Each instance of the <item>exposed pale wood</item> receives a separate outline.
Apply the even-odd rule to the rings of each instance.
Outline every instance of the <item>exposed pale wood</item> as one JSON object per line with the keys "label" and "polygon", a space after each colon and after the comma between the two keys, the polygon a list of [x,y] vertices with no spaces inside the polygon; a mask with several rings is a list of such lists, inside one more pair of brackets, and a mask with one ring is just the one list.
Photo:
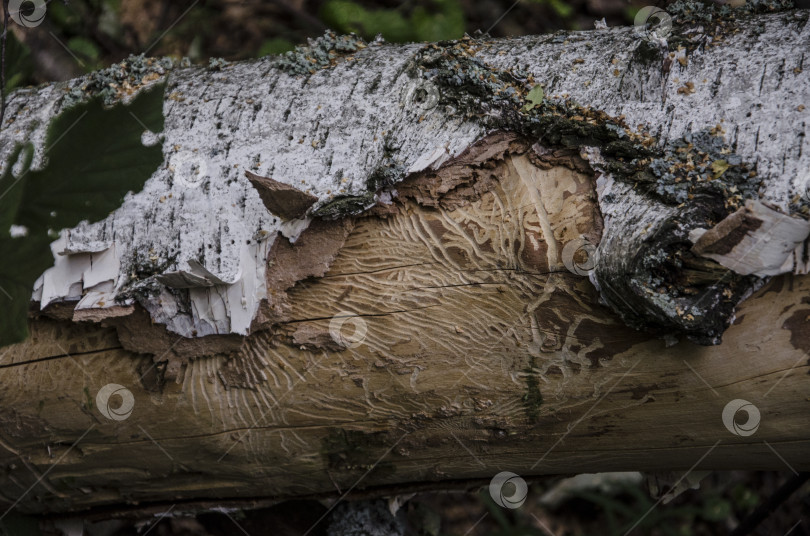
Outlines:
{"label": "exposed pale wood", "polygon": [[[668,349],[663,341],[628,328],[600,304],[589,280],[566,271],[560,257],[563,244],[581,235],[599,240],[591,177],[560,167],[539,171],[524,154],[511,156],[477,172],[498,178],[481,197],[457,208],[426,207],[406,198],[384,216],[360,217],[326,276],[302,281],[287,291],[291,308],[278,329],[248,337],[240,353],[191,360],[176,381],[158,386],[151,359],[121,350],[113,330],[43,319],[33,323],[31,340],[4,350],[0,359],[0,492],[4,504],[34,512],[215,501],[225,504],[306,496],[335,496],[353,486],[356,494],[377,495],[411,489],[486,481],[502,469],[529,475],[621,470],[686,470],[702,458],[700,469],[807,469],[810,465],[807,336],[809,278],[788,276],[777,279],[744,303],[721,346],[702,347],[683,341]],[[735,436],[724,427],[720,416],[726,403],[739,397],[755,404],[763,414],[760,429],[750,437]],[[109,382],[126,386],[135,396],[132,416],[119,422],[104,418],[95,406],[96,392]],[[343,349],[329,343],[330,321],[346,311],[359,315],[367,328],[365,338],[356,345],[347,322]]]}
{"label": "exposed pale wood", "polygon": [[[341,197],[352,199],[337,215],[369,208],[410,174],[445,164],[497,129],[522,130],[532,123],[522,111],[530,86],[543,84],[546,103],[569,104],[577,129],[551,124],[532,130],[532,143],[581,151],[597,170],[601,157],[618,164],[610,146],[623,144],[593,135],[593,123],[609,126],[617,137],[649,132],[649,146],[661,149],[704,130],[723,137],[735,154],[714,155],[749,165],[763,185],[748,198],[761,197],[785,214],[810,214],[810,200],[805,195],[810,165],[807,98],[810,90],[804,55],[810,47],[808,11],[796,10],[756,16],[740,16],[716,28],[697,19],[678,20],[668,42],[646,40],[631,27],[507,39],[467,39],[460,43],[391,45],[378,40],[366,45],[351,37],[329,36],[291,59],[266,58],[205,68],[181,66],[168,60],[130,58],[118,66],[68,82],[18,90],[8,97],[7,128],[0,130],[0,170],[5,170],[17,143],[34,145],[33,169],[44,166],[49,123],[67,107],[115,84],[117,99],[128,99],[142,89],[165,83],[164,128],[161,139],[164,161],[143,187],[104,221],[82,224],[66,232],[65,258],[45,278],[37,296],[45,304],[52,300],[78,300],[80,291],[93,291],[81,280],[83,258],[113,246],[118,268],[104,302],[123,297],[141,283],[130,274],[158,270],[154,278],[183,286],[183,292],[160,292],[137,298],[153,320],[179,335],[249,334],[265,295],[263,259],[278,231],[293,239],[309,224],[309,216],[286,222],[269,210],[244,174],[245,169],[319,198],[308,214],[325,209]],[[713,224],[689,196],[666,204],[623,176],[610,181],[615,165],[602,170],[605,187],[598,190],[606,227],[600,249],[607,261],[592,275],[603,300],[631,324],[681,330],[704,343],[717,344],[738,303],[762,282],[756,278],[736,283],[730,297],[723,294],[732,284],[721,283],[704,303],[692,303],[689,292],[674,293],[671,300],[649,300],[657,276],[650,271],[680,271],[676,263],[651,266],[650,259],[660,252],[650,235],[667,244],[682,243],[687,232]],[[624,148],[620,159],[638,157],[640,150]],[[721,184],[733,172],[717,170]],[[678,310],[692,310],[690,323]],[[730,200],[712,199],[721,208]],[[722,304],[706,311],[705,302]],[[659,168],[672,168],[668,159]]]}
{"label": "exposed pale wood", "polygon": [[[460,44],[396,46],[375,42],[302,77],[270,58],[209,70],[146,61],[149,72],[120,67],[132,91],[166,82],[164,165],[108,219],[66,231],[56,274],[68,290],[47,295],[47,310],[32,320],[29,340],[0,350],[0,504],[27,512],[103,511],[193,504],[250,505],[297,497],[374,496],[430,487],[481,484],[503,469],[525,476],[617,470],[806,469],[810,466],[808,375],[810,279],[782,275],[748,298],[765,280],[752,278],[725,299],[719,284],[702,312],[723,308],[710,330],[680,304],[693,304],[728,271],[703,256],[681,264],[649,243],[662,227],[684,248],[690,232],[709,224],[688,217],[698,204],[662,201],[628,177],[610,175],[624,156],[609,155],[611,143],[571,134],[592,119],[634,137],[646,122],[653,144],[664,148],[697,130],[723,132],[741,160],[757,167],[763,201],[792,217],[807,213],[807,98],[810,80],[800,73],[810,36],[807,12],[795,11],[740,20],[720,38],[691,52],[686,63],[671,61],[667,49],[650,49],[631,28],[501,40],[467,40]],[[94,74],[67,83],[20,90],[8,98],[9,127],[0,130],[0,168],[6,169],[16,144],[34,144],[34,168],[44,166],[47,126],[85,86],[104,77]],[[478,86],[456,88],[453,73],[473,81],[515,80],[515,69],[527,70],[545,88],[547,102],[578,101],[579,124],[527,135],[523,102],[488,100]],[[91,311],[74,312],[88,262],[108,255],[103,278],[125,286],[138,252],[152,251],[158,260],[175,259],[156,278],[162,293],[143,297],[133,309],[101,309],[96,295],[84,294]],[[295,220],[281,221],[245,176],[246,169],[319,199]],[[723,408],[737,398],[759,407],[763,422],[752,436],[733,435],[722,422]],[[134,394],[134,411],[122,421],[105,417],[96,405],[99,390],[117,383]],[[658,255],[674,270],[681,302],[664,303],[647,262]],[[439,106],[426,110],[413,98],[415,85],[429,82],[443,90]],[[589,273],[583,253],[570,244],[599,244],[601,272]],[[341,196],[352,196],[352,208],[329,213],[336,221],[312,217]],[[720,346],[700,347],[678,337],[685,332],[715,343],[745,297]],[[653,333],[632,330],[622,319],[680,328]],[[426,66],[437,53],[458,70],[441,76]],[[493,93],[530,89],[502,83]],[[689,80],[695,92],[678,91]]]}

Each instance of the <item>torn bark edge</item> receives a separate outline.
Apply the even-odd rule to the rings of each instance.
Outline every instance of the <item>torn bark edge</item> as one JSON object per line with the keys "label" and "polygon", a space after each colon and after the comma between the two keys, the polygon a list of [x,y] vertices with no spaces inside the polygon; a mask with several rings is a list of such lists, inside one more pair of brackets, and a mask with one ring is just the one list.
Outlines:
{"label": "torn bark edge", "polygon": [[[290,305],[287,291],[304,279],[322,277],[327,273],[353,228],[357,217],[384,217],[400,210],[405,199],[411,199],[422,206],[451,210],[479,199],[482,194],[496,187],[497,179],[492,179],[493,171],[510,155],[527,154],[534,164],[544,168],[561,165],[582,171],[588,164],[572,151],[529,151],[529,141],[517,134],[499,130],[476,142],[461,154],[438,168],[413,173],[395,186],[380,192],[378,204],[361,215],[334,220],[315,218],[294,242],[278,235],[268,253],[266,274],[267,298],[262,301],[250,327],[250,335],[228,334],[184,337],[168,330],[163,324],[154,322],[142,306],[134,302],[123,304],[93,302],[97,306],[77,311],[75,301],[54,302],[35,314],[77,322],[88,321],[114,328],[124,349],[138,354],[151,354],[157,365],[144,381],[148,389],[157,390],[167,381],[181,382],[189,360],[202,356],[225,355],[228,359],[219,378],[226,387],[251,388],[265,379],[254,363],[247,362],[241,350],[254,337],[260,336],[271,345],[283,343],[306,348],[343,349],[327,332],[315,332],[310,329],[288,326]],[[160,283],[177,289],[223,284],[200,266],[190,265],[190,271],[164,274],[158,278]],[[298,203],[296,211],[285,213],[300,215],[304,205],[312,203]],[[300,200],[300,191],[290,188],[284,190]],[[258,178],[262,188],[273,179]],[[278,191],[271,188],[264,191],[268,195]],[[88,299],[89,292],[82,299]]]}
{"label": "torn bark edge", "polygon": [[691,249],[694,253],[711,259],[741,275],[771,276],[790,272],[797,273],[807,273],[807,242],[810,235],[810,222],[802,218],[787,215],[757,200],[748,200],[745,205],[709,230],[695,229],[690,232],[690,238],[694,243]]}
{"label": "torn bark edge", "polygon": [[[660,334],[671,343],[684,335],[693,342],[703,345],[720,344],[724,330],[734,321],[736,306],[767,282],[770,276],[788,272],[807,273],[806,246],[810,225],[805,219],[787,215],[757,200],[749,199],[736,212],[718,218],[723,212],[724,201],[721,197],[699,196],[692,203],[675,206],[664,204],[656,198],[635,189],[633,184],[615,180],[602,164],[597,148],[589,151],[589,161],[601,172],[597,189],[603,214],[607,214],[606,230],[599,248],[600,262],[590,277],[603,299],[629,326]],[[709,231],[704,228],[706,221],[718,221]]]}
{"label": "torn bark edge", "polygon": [[[346,241],[357,217],[384,217],[398,211],[399,200],[410,199],[423,206],[451,210],[477,199],[496,185],[496,179],[479,170],[491,170],[509,155],[527,154],[534,165],[543,169],[561,165],[580,172],[595,173],[592,160],[578,150],[567,148],[547,148],[514,132],[496,131],[468,147],[463,153],[437,168],[413,173],[387,191],[389,196],[361,215],[335,220],[315,219],[294,244],[278,236],[268,254],[266,275],[267,298],[261,303],[248,335],[212,335],[196,338],[181,337],[154,323],[140,306],[130,305],[72,314],[72,320],[97,322],[116,328],[123,347],[129,351],[151,354],[167,364],[161,371],[159,383],[168,380],[182,381],[182,368],[194,357],[223,354],[230,358],[219,378],[226,387],[250,388],[264,379],[260,369],[238,357],[246,341],[262,332],[273,344],[286,343],[297,347],[337,349],[329,334],[287,327],[290,306],[287,291],[300,280],[325,276]],[[725,255],[739,263],[741,258],[761,239],[756,232],[786,233],[791,237],[790,246],[772,247],[783,256],[766,255],[770,272],[777,263],[781,269],[810,231],[810,223],[784,215],[758,202],[750,202],[709,231],[693,230],[690,236],[697,242],[691,250],[695,257],[706,257],[708,264],[695,262],[683,269],[685,273],[697,266],[698,278],[716,275],[715,263],[726,266],[717,255]],[[248,175],[263,197],[284,204],[283,217],[301,217],[315,202],[306,194],[270,179]],[[733,319],[733,308],[753,291],[755,281],[734,292],[734,307],[723,309],[720,314],[723,330]],[[65,319],[63,307],[53,304],[44,314]],[[217,285],[201,272],[193,274],[207,285]],[[635,252],[622,252],[622,256],[650,253],[642,248]],[[622,306],[607,300],[626,319]],[[706,343],[705,333],[700,333],[696,342]],[[177,279],[172,286],[181,287],[186,281]],[[672,322],[653,318],[649,324]],[[281,201],[274,196],[282,191]],[[761,275],[756,267],[751,273]],[[689,325],[683,331],[690,335]]]}

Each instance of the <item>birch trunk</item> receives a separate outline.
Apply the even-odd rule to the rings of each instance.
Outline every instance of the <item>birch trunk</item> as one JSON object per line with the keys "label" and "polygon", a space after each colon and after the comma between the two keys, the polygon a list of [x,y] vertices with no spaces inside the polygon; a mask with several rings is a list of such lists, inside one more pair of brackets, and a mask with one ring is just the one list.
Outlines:
{"label": "birch trunk", "polygon": [[18,91],[10,96],[0,149],[4,175],[15,169],[15,146],[33,143],[32,170],[46,168],[50,119],[100,93],[111,106],[148,90],[163,91],[164,132],[143,137],[162,146],[163,164],[106,219],[64,230],[54,244],[55,264],[34,284],[29,338],[0,352],[0,500],[25,512],[70,512],[109,508],[258,504],[299,497],[371,496],[488,482],[499,471],[536,475],[623,470],[810,469],[807,395],[808,307],[806,189],[810,156],[806,143],[810,82],[802,69],[810,38],[807,10],[745,18],[696,33],[693,25],[678,26],[666,40],[617,29],[510,39],[396,46],[329,36],[284,58],[197,68],[140,59],[68,83]]}

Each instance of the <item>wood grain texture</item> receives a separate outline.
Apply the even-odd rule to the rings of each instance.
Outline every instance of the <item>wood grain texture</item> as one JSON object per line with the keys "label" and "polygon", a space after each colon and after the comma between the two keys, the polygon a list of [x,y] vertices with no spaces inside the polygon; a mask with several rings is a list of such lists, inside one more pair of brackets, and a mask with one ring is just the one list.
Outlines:
{"label": "wood grain texture", "polygon": [[[238,351],[190,360],[175,374],[167,373],[165,356],[147,357],[122,350],[114,329],[41,318],[31,323],[32,338],[0,352],[0,504],[31,512],[58,512],[171,504],[226,503],[351,494],[381,495],[428,487],[445,487],[485,481],[505,469],[523,476],[621,470],[687,470],[699,461],[700,469],[808,469],[810,462],[807,320],[810,316],[810,278],[780,276],[744,303],[720,346],[702,347],[683,341],[673,346],[625,326],[599,300],[588,278],[568,272],[561,257],[566,244],[583,237],[598,243],[601,229],[591,176],[557,165],[543,170],[526,148],[468,167],[487,188],[461,203],[429,206],[404,193],[392,205],[358,219],[325,275],[301,280],[286,291],[288,305],[272,328],[246,338]],[[752,436],[735,436],[720,420],[724,406],[733,399],[747,399],[761,410],[762,424]],[[134,411],[124,420],[109,420],[98,411],[96,393],[110,382],[126,387],[135,397]]]}
{"label": "wood grain texture", "polygon": [[[673,225],[684,233],[714,224],[693,209],[703,201],[692,201],[673,176],[659,186],[676,200],[666,205],[617,171],[623,158],[646,161],[648,151],[626,145],[638,135],[665,160],[654,165],[662,173],[673,168],[672,145],[706,132],[732,147],[711,158],[717,178],[702,170],[714,183],[724,184],[740,165],[755,167],[762,188],[729,191],[729,199],[713,199],[718,206],[742,196],[770,203],[785,214],[810,214],[808,128],[810,83],[802,50],[810,49],[808,11],[796,10],[726,20],[718,28],[679,16],[667,45],[648,42],[632,27],[504,39],[480,38],[434,44],[361,43],[329,34],[290,55],[204,67],[187,67],[167,59],[130,58],[108,69],[67,82],[17,90],[8,96],[5,128],[0,131],[0,172],[22,164],[12,158],[16,147],[33,145],[32,171],[44,168],[47,133],[62,112],[102,93],[108,101],[126,100],[150,87],[164,87],[164,133],[144,137],[150,143],[161,143],[163,161],[139,191],[107,218],[66,230],[65,255],[33,295],[45,305],[52,300],[78,301],[84,292],[106,293],[82,303],[98,311],[81,315],[109,316],[112,311],[99,306],[118,298],[137,299],[154,320],[178,335],[243,335],[250,332],[265,294],[263,261],[278,230],[293,240],[309,223],[309,216],[330,213],[338,217],[366,210],[412,174],[446,164],[497,129],[531,134],[533,142],[585,154],[596,170],[608,158],[602,178],[608,186],[599,195],[606,228],[600,248],[616,259],[639,260],[608,265],[594,273],[603,299],[633,326],[680,327],[708,345],[718,343],[737,303],[761,281],[737,285],[729,297],[720,284],[711,300],[727,301],[723,308],[691,313],[692,325],[677,310],[700,309],[685,291],[672,299],[648,302],[646,290],[657,287],[655,271],[680,272],[679,260],[650,267],[649,258],[674,259],[674,255],[647,242],[649,236],[670,238]],[[318,198],[305,217],[287,221],[269,209],[244,174],[246,170]],[[92,287],[83,280],[87,255],[103,252],[111,258],[102,283],[112,282],[113,290]],[[525,99],[537,84],[545,91],[544,103],[557,111],[525,110]],[[703,154],[691,158],[705,168]],[[59,281],[59,292],[43,292]],[[317,62],[315,51],[330,61]]]}

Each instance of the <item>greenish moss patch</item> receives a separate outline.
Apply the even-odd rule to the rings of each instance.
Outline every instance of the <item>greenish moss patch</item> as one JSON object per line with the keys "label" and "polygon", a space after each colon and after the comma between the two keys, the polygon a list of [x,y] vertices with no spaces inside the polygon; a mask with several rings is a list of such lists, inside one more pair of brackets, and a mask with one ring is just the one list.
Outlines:
{"label": "greenish moss patch", "polygon": [[85,77],[82,85],[71,89],[64,97],[63,105],[67,107],[74,106],[94,98],[99,98],[104,105],[110,106],[129,96],[134,95],[145,86],[158,80],[177,66],[187,66],[191,64],[186,60],[176,61],[168,57],[160,58],[147,57],[141,54],[130,56],[121,62],[104,69],[90,73]]}
{"label": "greenish moss patch", "polygon": [[304,75],[313,74],[319,70],[336,65],[339,58],[367,47],[366,42],[355,34],[338,35],[328,30],[323,36],[310,41],[308,45],[297,45],[294,50],[285,53],[275,60],[275,66],[292,75]]}
{"label": "greenish moss patch", "polygon": [[543,403],[543,398],[539,388],[539,382],[535,372],[536,362],[536,357],[531,355],[529,367],[524,370],[526,374],[526,390],[523,396],[522,401],[524,405],[526,416],[531,424],[535,424],[538,420],[541,407]]}

